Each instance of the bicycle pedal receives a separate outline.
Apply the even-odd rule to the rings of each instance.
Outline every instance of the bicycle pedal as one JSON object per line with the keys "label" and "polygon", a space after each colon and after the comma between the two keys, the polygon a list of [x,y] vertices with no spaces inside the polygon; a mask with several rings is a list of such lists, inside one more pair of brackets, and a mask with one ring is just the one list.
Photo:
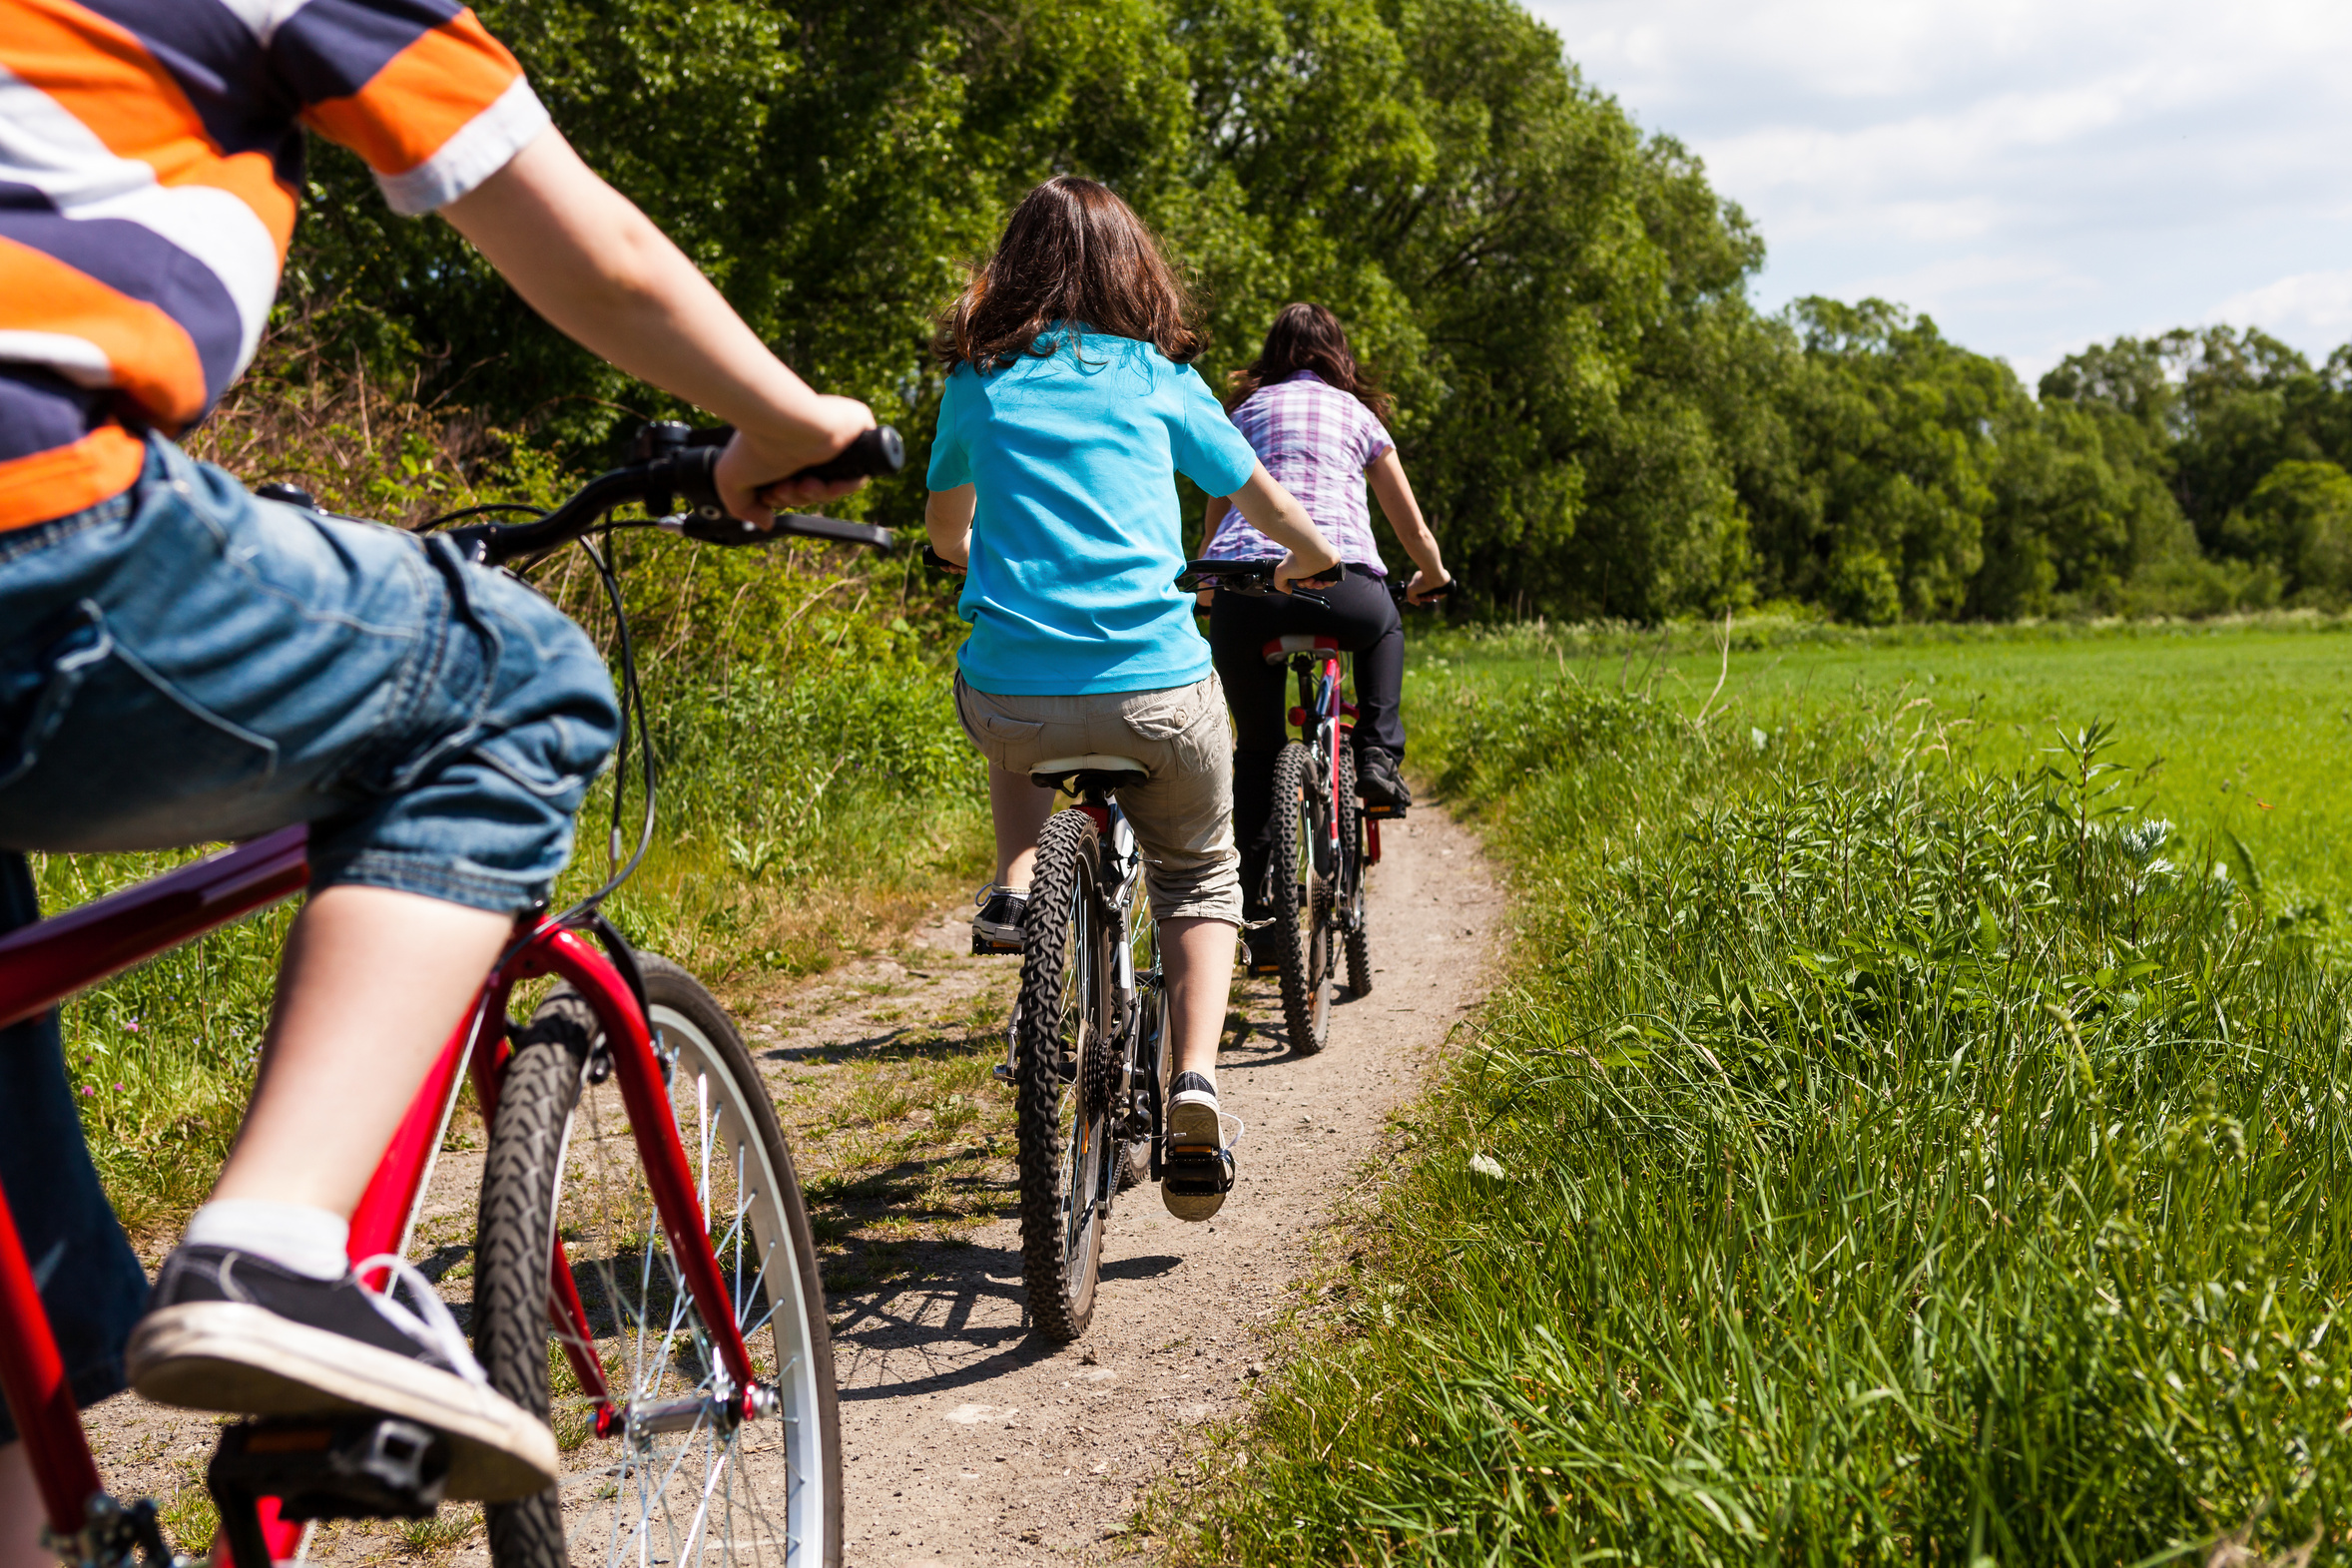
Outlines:
{"label": "bicycle pedal", "polygon": [[1230,1149],[1195,1148],[1172,1148],[1164,1164],[1163,1184],[1166,1191],[1181,1196],[1213,1196],[1231,1192],[1235,1178],[1235,1162]]}
{"label": "bicycle pedal", "polygon": [[394,1417],[363,1413],[338,1417],[273,1418],[243,1422],[225,1429],[208,1470],[208,1485],[224,1508],[270,1496],[281,1500],[280,1516],[291,1521],[431,1518],[444,1498],[450,1459],[446,1438],[417,1423]]}
{"label": "bicycle pedal", "polygon": [[1017,1083],[1017,1076],[1009,1064],[999,1062],[991,1067],[991,1075],[997,1082],[1009,1085]]}
{"label": "bicycle pedal", "polygon": [[998,942],[974,932],[971,938],[971,952],[974,956],[1020,954],[1024,951],[1022,944],[1015,942]]}
{"label": "bicycle pedal", "polygon": [[1402,806],[1365,804],[1364,813],[1367,818],[1377,820],[1401,820],[1407,817],[1409,808]]}

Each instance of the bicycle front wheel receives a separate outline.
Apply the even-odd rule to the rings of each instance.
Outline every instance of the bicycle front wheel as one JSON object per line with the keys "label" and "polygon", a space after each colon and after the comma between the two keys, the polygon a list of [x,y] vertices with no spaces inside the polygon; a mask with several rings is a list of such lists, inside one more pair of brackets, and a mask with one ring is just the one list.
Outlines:
{"label": "bicycle front wheel", "polygon": [[1028,907],[1020,992],[1016,1061],[1018,1164],[1023,1275],[1031,1317],[1040,1334],[1067,1343],[1084,1333],[1094,1305],[1103,1234],[1117,1166],[1110,1101],[1114,1067],[1108,982],[1111,957],[1109,927],[1099,908],[1100,846],[1093,818],[1074,808],[1055,812],[1040,833]]}
{"label": "bicycle front wheel", "polygon": [[[665,1563],[675,1568],[837,1568],[841,1558],[840,1451],[830,1342],[812,1235],[787,1146],[755,1065],[722,1008],[687,972],[658,957],[639,955],[656,1047],[669,1061],[669,1104],[730,1301],[695,1301],[667,1242],[617,1082],[589,1080],[598,1023],[576,992],[559,988],[520,1034],[503,1079],[484,1174],[478,1254],[475,1348],[494,1386],[527,1408],[549,1413],[566,1457],[564,1481],[536,1497],[487,1510],[491,1557],[498,1568]],[[625,1420],[597,1436],[594,1408],[551,1336],[551,1261],[559,1238],[593,1342],[563,1349],[592,1356]],[[718,1407],[740,1408],[740,1390],[728,1390],[706,1325],[721,1310],[732,1316],[773,1399],[759,1418],[721,1419]],[[550,1401],[550,1365],[570,1388]]]}
{"label": "bicycle front wheel", "polygon": [[1332,1018],[1334,954],[1333,931],[1334,900],[1329,876],[1317,866],[1317,844],[1321,833],[1329,785],[1316,769],[1313,754],[1304,746],[1293,742],[1278,755],[1273,784],[1273,915],[1279,935],[1278,956],[1285,1023],[1292,1050],[1304,1055],[1321,1051],[1328,1041]]}

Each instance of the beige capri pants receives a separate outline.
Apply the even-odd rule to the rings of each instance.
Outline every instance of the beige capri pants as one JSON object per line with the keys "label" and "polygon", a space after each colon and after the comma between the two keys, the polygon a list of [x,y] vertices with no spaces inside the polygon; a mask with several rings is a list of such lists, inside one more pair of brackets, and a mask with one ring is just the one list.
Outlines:
{"label": "beige capri pants", "polygon": [[1146,769],[1147,783],[1119,790],[1118,798],[1142,848],[1153,913],[1159,921],[1201,917],[1239,926],[1244,913],[1232,819],[1231,736],[1221,684],[1213,674],[1196,684],[1163,690],[1066,696],[997,695],[977,691],[958,676],[954,688],[959,721],[976,748],[997,768],[1024,777],[1033,764],[1090,753],[1134,758]]}

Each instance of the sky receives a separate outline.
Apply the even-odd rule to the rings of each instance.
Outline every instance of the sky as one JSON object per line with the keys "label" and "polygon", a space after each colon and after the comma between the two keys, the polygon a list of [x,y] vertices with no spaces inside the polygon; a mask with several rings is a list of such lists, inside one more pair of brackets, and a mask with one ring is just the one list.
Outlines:
{"label": "sky", "polygon": [[1807,294],[1890,298],[1933,316],[1948,338],[2007,359],[2028,381],[2085,343],[2213,322],[2261,326],[2317,360],[2352,337],[2352,0],[1524,0],[1554,30],[1591,85],[1616,98],[1646,131],[1672,134],[1704,159],[1713,189],[1744,208],[1765,238],[1769,259],[1753,294],[1768,309]]}

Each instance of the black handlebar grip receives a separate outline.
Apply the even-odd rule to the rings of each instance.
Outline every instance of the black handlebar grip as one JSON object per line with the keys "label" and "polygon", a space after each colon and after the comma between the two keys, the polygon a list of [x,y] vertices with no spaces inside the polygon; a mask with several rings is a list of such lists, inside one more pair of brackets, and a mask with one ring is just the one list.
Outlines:
{"label": "black handlebar grip", "polygon": [[834,457],[789,476],[787,482],[801,480],[840,481],[892,474],[901,470],[904,460],[903,442],[897,431],[888,425],[880,425],[862,433]]}
{"label": "black handlebar grip", "polygon": [[953,575],[963,575],[966,571],[966,567],[957,565],[949,561],[937,552],[933,547],[926,543],[923,547],[922,558],[926,568],[932,570]]}

